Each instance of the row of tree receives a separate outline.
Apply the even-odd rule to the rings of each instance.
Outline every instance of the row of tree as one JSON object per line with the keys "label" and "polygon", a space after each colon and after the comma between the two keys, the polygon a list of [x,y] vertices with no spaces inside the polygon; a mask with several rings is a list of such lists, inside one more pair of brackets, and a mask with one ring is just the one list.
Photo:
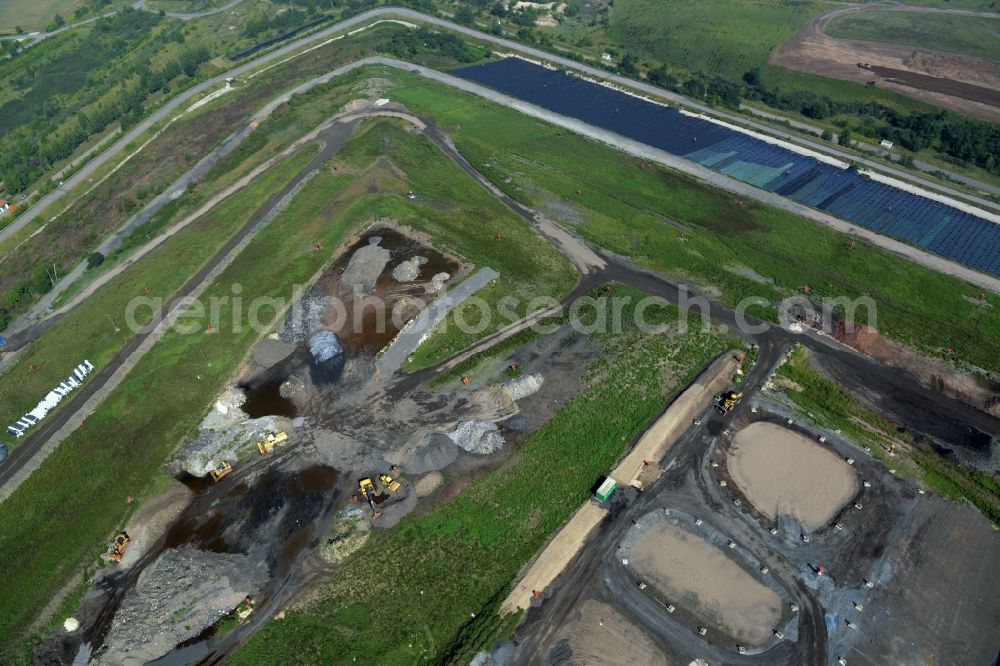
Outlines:
{"label": "row of tree", "polygon": [[753,69],[744,75],[744,98],[754,100],[759,100],[774,108],[797,112],[814,119],[821,120],[832,117],[857,119],[841,122],[842,126],[863,136],[890,140],[914,152],[930,148],[1000,175],[1000,126],[960,116],[943,109],[925,112],[902,113],[893,108],[877,102],[857,100],[838,100],[806,90],[785,91],[775,86],[766,85],[759,71]]}
{"label": "row of tree", "polygon": [[140,73],[134,82],[121,88],[114,99],[91,108],[89,113],[81,110],[75,114],[76,122],[65,125],[59,131],[34,141],[24,135],[18,136],[13,142],[5,141],[4,149],[0,154],[0,177],[9,192],[19,192],[38,179],[57,162],[68,157],[93,136],[102,132],[112,123],[119,122],[124,130],[136,123],[146,114],[145,104],[149,96],[162,90],[180,76],[195,78],[200,65],[210,59],[210,52],[204,46],[183,51],[174,59],[169,60],[160,68],[152,68],[147,64],[135,67]]}

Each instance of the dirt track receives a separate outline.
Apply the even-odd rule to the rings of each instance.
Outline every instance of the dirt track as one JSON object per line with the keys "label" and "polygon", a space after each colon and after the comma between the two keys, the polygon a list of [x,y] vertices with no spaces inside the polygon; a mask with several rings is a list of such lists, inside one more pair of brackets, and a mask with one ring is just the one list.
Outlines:
{"label": "dirt track", "polygon": [[[956,54],[866,41],[836,39],[827,35],[825,29],[830,20],[847,13],[869,9],[887,9],[885,5],[840,8],[817,17],[773,52],[768,62],[787,68],[863,84],[874,79],[877,85],[925,102],[958,111],[977,118],[997,122],[1000,118],[1000,64]],[[907,11],[947,11],[908,7]],[[872,63],[872,69],[859,68],[857,63]]]}

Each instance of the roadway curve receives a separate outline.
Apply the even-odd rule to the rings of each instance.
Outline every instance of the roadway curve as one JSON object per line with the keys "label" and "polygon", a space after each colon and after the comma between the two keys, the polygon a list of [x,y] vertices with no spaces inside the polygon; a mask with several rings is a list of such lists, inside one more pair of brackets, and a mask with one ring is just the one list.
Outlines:
{"label": "roadway curve", "polygon": [[769,134],[848,161],[859,162],[867,167],[928,189],[938,191],[961,200],[967,200],[983,208],[996,210],[995,204],[980,197],[973,197],[964,192],[895,167],[848,152],[824,142],[810,140],[797,133],[776,129],[765,123],[749,120],[744,116],[709,107],[693,99],[535,48],[406,8],[384,7],[367,11],[297,40],[200,83],[172,98],[30,208],[0,232],[0,243],[10,237],[63,195],[85,181],[94,171],[120,152],[130,143],[189,99],[225,82],[226,78],[234,78],[273,61],[290,56],[302,47],[317,43],[373,20],[395,16],[432,25],[585,74],[590,77],[639,91],[691,109]]}
{"label": "roadway curve", "polygon": [[[114,16],[121,10],[116,10],[71,23],[68,23],[53,31],[43,31],[0,36],[0,41],[9,40],[23,40],[31,46],[43,40],[72,29],[92,23],[102,18]],[[164,11],[165,16],[182,20],[190,20],[209,16],[223,12],[240,4],[245,0],[231,0],[223,6],[199,12],[178,12]],[[145,0],[139,0],[131,6],[136,9],[145,9]],[[154,9],[146,10],[155,13],[159,11]]]}

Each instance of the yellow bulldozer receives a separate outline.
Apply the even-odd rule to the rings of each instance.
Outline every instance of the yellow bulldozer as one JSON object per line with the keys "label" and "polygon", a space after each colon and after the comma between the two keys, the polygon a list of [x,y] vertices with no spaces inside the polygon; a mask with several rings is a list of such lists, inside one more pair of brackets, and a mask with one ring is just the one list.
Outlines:
{"label": "yellow bulldozer", "polygon": [[233,468],[230,463],[223,461],[217,468],[210,470],[210,475],[214,482],[217,482],[227,475],[232,472]]}
{"label": "yellow bulldozer", "polygon": [[400,487],[400,483],[392,478],[390,475],[384,473],[379,475],[379,480],[386,489],[390,492],[396,492]]}
{"label": "yellow bulldozer", "polygon": [[130,542],[130,537],[123,529],[116,537],[108,554],[108,559],[120,562]]}
{"label": "yellow bulldozer", "polygon": [[264,455],[271,452],[276,445],[283,445],[283,443],[287,441],[288,437],[287,433],[283,431],[275,433],[269,433],[266,438],[256,444],[261,455]]}
{"label": "yellow bulldozer", "polygon": [[742,393],[729,390],[721,395],[715,409],[723,415],[736,406],[742,398]]}

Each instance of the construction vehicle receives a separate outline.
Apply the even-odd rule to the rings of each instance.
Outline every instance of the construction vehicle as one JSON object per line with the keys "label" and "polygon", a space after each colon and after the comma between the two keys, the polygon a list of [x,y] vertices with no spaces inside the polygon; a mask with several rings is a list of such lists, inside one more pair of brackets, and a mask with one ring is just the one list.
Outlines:
{"label": "construction vehicle", "polygon": [[257,443],[261,456],[271,452],[276,445],[282,445],[288,438],[287,432],[282,431],[275,433],[269,433],[265,439]]}
{"label": "construction vehicle", "polygon": [[217,468],[210,470],[210,475],[214,482],[217,482],[234,470],[230,463],[224,461]]}
{"label": "construction vehicle", "polygon": [[379,513],[376,510],[374,500],[376,489],[374,484],[370,478],[364,478],[359,481],[359,490],[362,496],[367,500],[372,511],[373,517],[377,517]]}
{"label": "construction vehicle", "polygon": [[130,537],[123,529],[116,537],[108,554],[108,559],[120,562],[130,542]]}
{"label": "construction vehicle", "polygon": [[721,395],[715,409],[723,415],[736,406],[742,398],[742,393],[729,390]]}
{"label": "construction vehicle", "polygon": [[379,475],[379,480],[386,489],[390,492],[396,492],[400,487],[400,483],[392,478],[390,475],[384,473]]}

